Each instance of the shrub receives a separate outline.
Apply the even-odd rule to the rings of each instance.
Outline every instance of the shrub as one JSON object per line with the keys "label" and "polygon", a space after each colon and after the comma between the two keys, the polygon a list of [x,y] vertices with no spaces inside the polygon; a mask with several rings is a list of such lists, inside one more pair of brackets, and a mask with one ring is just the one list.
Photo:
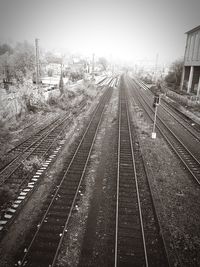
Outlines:
{"label": "shrub", "polygon": [[0,187],[0,207],[4,208],[4,210],[13,199],[14,199],[15,195],[14,191],[10,189],[9,188],[7,185],[4,185]]}
{"label": "shrub", "polygon": [[24,167],[23,165],[23,170],[27,172],[31,172],[35,170],[40,166],[42,165],[43,160],[37,156],[36,156],[32,157],[32,158],[28,160],[24,160],[23,163]]}

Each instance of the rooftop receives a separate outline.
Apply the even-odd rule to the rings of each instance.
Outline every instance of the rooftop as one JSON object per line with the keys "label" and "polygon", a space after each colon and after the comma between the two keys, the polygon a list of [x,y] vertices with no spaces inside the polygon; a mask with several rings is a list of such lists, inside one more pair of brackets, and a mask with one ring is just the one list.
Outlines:
{"label": "rooftop", "polygon": [[200,25],[186,32],[185,33],[185,34],[189,34],[198,30],[200,30]]}

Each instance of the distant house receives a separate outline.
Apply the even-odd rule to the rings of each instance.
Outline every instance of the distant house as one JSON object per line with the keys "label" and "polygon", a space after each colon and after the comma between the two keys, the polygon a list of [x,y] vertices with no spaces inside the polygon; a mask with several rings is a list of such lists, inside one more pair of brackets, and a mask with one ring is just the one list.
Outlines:
{"label": "distant house", "polygon": [[[46,89],[48,91],[56,89],[58,89],[59,86],[60,76],[56,76],[54,77],[42,77],[41,80],[41,84],[45,90]],[[63,78],[64,85],[68,83],[68,78]]]}
{"label": "distant house", "polygon": [[49,72],[47,71],[52,70],[53,75],[60,75],[61,73],[61,64],[59,63],[49,63],[46,67],[46,71]]}
{"label": "distant house", "polygon": [[68,65],[68,68],[73,72],[78,72],[85,71],[85,70],[87,67],[87,62],[84,60],[77,58],[72,58]]}
{"label": "distant house", "polygon": [[185,52],[184,59],[184,64],[181,83],[181,90],[186,90],[188,94],[189,93],[193,93],[197,95],[198,96],[200,96],[200,24],[199,26],[194,28],[187,32],[186,31],[187,36]]}

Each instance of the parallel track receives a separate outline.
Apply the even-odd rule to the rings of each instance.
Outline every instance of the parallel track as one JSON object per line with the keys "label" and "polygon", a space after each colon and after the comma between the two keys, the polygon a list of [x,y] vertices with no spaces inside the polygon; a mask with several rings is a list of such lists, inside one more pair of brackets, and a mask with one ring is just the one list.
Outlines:
{"label": "parallel track", "polygon": [[[67,113],[63,116],[58,118],[46,126],[38,132],[37,132],[26,140],[22,142],[10,151],[11,152],[19,153],[15,157],[2,168],[0,172],[0,185],[8,181],[8,183],[13,182],[9,180],[13,175],[23,167],[23,161],[28,159],[33,156],[44,157],[52,146],[56,141],[64,130],[70,123],[72,119],[69,113]],[[86,103],[82,102],[80,106],[79,111],[80,112]]]}
{"label": "parallel track", "polygon": [[37,153],[34,153],[39,148],[42,152],[45,149],[42,149],[42,144],[43,146],[45,141],[46,145],[46,149],[47,147],[48,149],[47,142],[49,143],[55,139],[60,131],[60,129],[62,129],[65,124],[69,122],[69,119],[65,117],[66,118],[59,119],[55,122],[46,127],[45,132],[42,129],[42,132],[37,133],[29,139],[24,143],[19,146],[16,147],[15,151],[18,150],[19,154],[1,170],[0,175],[0,184],[2,184],[11,177],[11,176],[21,165],[24,160],[29,158],[33,153],[36,155]]}
{"label": "parallel track", "polygon": [[2,163],[1,161],[0,175],[4,170],[4,169],[9,168],[17,159],[19,157],[36,144],[40,139],[44,137],[44,135],[48,133],[49,132],[51,128],[55,127],[61,119],[60,117],[53,120],[53,121],[42,127],[41,126],[36,129],[34,133],[30,136],[19,142],[18,143],[16,146],[11,149],[7,151],[3,158],[1,159]]}
{"label": "parallel track", "polygon": [[[177,123],[181,123],[194,137],[200,141],[200,124],[199,124],[183,113],[179,110],[173,105],[165,100],[166,99],[161,97],[161,105],[163,109],[164,107],[165,112],[169,113],[177,122]],[[149,96],[153,96],[152,92],[149,89],[144,83],[138,80],[135,80],[146,92]]]}
{"label": "parallel track", "polygon": [[22,258],[22,265],[38,267],[48,266],[55,266],[57,258],[63,239],[64,235],[67,230],[68,225],[77,197],[79,193],[79,189],[84,178],[84,176],[93,146],[100,123],[104,112],[105,106],[111,96],[112,90],[108,89],[104,94],[80,142],[77,146],[77,148],[64,174],[60,179],[60,183],[57,190],[51,198],[50,204],[49,204],[45,213],[42,218],[38,228],[35,233],[33,238],[29,245],[28,250]]}
{"label": "parallel track", "polygon": [[[15,200],[12,201],[7,208],[0,211],[0,238],[2,238],[6,229],[11,225],[21,208],[36,188],[34,185],[36,181],[41,174],[41,171],[43,176],[48,165],[49,157],[58,146],[60,141],[63,137],[65,130],[70,124],[74,118],[68,117],[57,120],[56,124],[50,126],[49,132],[45,132],[47,133],[35,144],[33,144],[31,149],[29,149],[14,160],[13,164],[9,164],[9,166],[1,172],[1,185],[6,186],[10,190],[15,193]],[[42,159],[43,163],[41,168],[39,172],[36,172],[35,168],[27,172],[24,168],[23,159],[30,160],[35,157]],[[80,112],[83,107],[81,104],[79,111]],[[51,162],[53,159],[51,157]]]}
{"label": "parallel track", "polygon": [[[138,151],[134,151],[135,147],[133,143],[127,100],[126,99],[125,91],[121,85],[119,108],[119,128],[118,151],[117,191],[116,204],[116,221],[115,244],[115,261],[114,266],[117,267],[140,266],[168,266],[168,260],[166,255],[162,236],[160,234],[160,227],[156,215],[153,200],[150,189],[149,187],[147,194],[151,196],[148,204],[148,208],[151,209],[154,219],[153,229],[157,229],[154,234],[150,233],[145,225],[143,218],[147,209],[142,203],[140,195],[140,188],[138,178],[140,168],[138,167],[141,162],[137,162],[134,155],[138,155]],[[152,245],[155,240],[159,241],[157,245]],[[154,251],[152,251],[152,246],[155,246]],[[146,179],[147,184],[148,177]]]}
{"label": "parallel track", "polygon": [[[191,136],[186,138],[184,142],[184,135],[187,136],[186,133],[188,131],[181,128],[183,130],[179,130],[179,135],[181,135],[181,139],[174,131],[172,127],[172,129],[165,123],[167,122],[163,119],[165,115],[165,114],[162,113],[163,118],[158,113],[157,120],[157,127],[159,131],[183,163],[197,183],[200,185],[200,165],[199,156],[198,152],[194,153],[196,150],[198,146],[193,145],[197,143],[198,145],[198,139],[194,139],[193,135],[189,135]],[[145,96],[137,87],[137,83],[130,82],[130,79],[129,81],[129,86],[132,86],[134,89],[134,93],[133,97],[136,97],[138,101],[149,117],[153,122],[153,120],[154,111],[151,106],[151,105],[148,100]],[[184,143],[188,142],[190,146],[189,148],[189,146]],[[192,149],[192,145],[194,148],[194,152]]]}

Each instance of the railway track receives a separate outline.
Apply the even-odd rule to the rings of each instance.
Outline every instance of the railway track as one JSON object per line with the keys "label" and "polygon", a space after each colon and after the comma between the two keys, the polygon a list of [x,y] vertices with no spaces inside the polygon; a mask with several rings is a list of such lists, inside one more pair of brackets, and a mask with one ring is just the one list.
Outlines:
{"label": "railway track", "polygon": [[[68,111],[64,116],[57,118],[40,130],[25,140],[20,143],[15,147],[9,151],[7,155],[10,159],[0,170],[0,185],[9,179],[15,172],[18,168],[22,166],[22,162],[27,159],[28,159],[32,156],[44,157],[52,145],[58,138],[63,131],[68,125],[72,120],[71,115]],[[80,105],[79,112],[85,107],[86,103],[84,100]],[[15,155],[14,157],[11,155]]]}
{"label": "railway track", "polygon": [[18,157],[29,149],[33,145],[41,139],[50,129],[50,127],[54,128],[52,127],[62,118],[57,118],[45,125],[45,121],[44,124],[44,126],[39,126],[35,131],[34,129],[34,133],[29,136],[21,141],[19,142],[12,148],[7,151],[1,161],[0,173],[6,168]]}
{"label": "railway track", "polygon": [[49,196],[50,200],[47,206],[39,224],[35,229],[36,230],[34,235],[27,247],[28,247],[23,254],[19,256],[19,261],[22,266],[32,266],[36,267],[51,266],[55,266],[57,258],[65,233],[67,230],[68,225],[76,200],[79,195],[79,190],[84,178],[85,173],[94,143],[104,112],[105,107],[111,96],[112,90],[108,89],[104,94],[95,111],[81,140],[77,145],[75,152],[72,156],[63,175],[59,177],[60,183],[53,195]]}
{"label": "railway track", "polygon": [[[165,111],[166,112],[170,114],[177,122],[178,123],[180,123],[186,127],[187,131],[189,131],[194,137],[200,141],[200,124],[199,124],[183,113],[179,110],[173,105],[165,100],[166,99],[161,97],[161,102],[160,104]],[[138,80],[134,80],[145,90],[146,90],[146,93],[151,97],[153,96],[152,92],[149,89],[144,83]]]}
{"label": "railway track", "polygon": [[103,86],[117,87],[119,83],[119,76],[117,75],[114,77],[107,77],[103,79],[103,80],[98,83],[98,85]]}
{"label": "railway track", "polygon": [[[139,181],[141,173],[141,155],[139,158],[139,149],[138,142],[134,143],[132,136],[127,100],[126,99],[125,90],[122,83],[120,92],[119,113],[119,127],[118,150],[117,186],[116,207],[116,220],[115,243],[115,255],[114,266],[117,267],[140,266],[169,266],[164,244],[154,206],[153,199],[148,183],[148,177],[146,172],[146,193],[141,198],[141,192],[140,192],[142,185]],[[153,218],[153,224],[149,230],[148,227],[147,210],[151,210],[151,215]],[[150,200],[144,204],[144,199],[148,198]],[[135,160],[137,155],[139,161]],[[152,234],[153,229],[156,231]]]}
{"label": "railway track", "polygon": [[1,169],[0,174],[0,184],[4,183],[4,181],[8,179],[19,166],[23,160],[27,159],[33,152],[36,149],[42,144],[42,142],[48,138],[54,138],[52,137],[55,133],[55,137],[58,130],[58,129],[62,127],[66,121],[66,117],[62,118],[59,118],[55,121],[26,140],[19,144],[8,153],[7,157],[11,158],[10,159]]}
{"label": "railway track", "polygon": [[[1,185],[5,186],[15,194],[15,198],[5,209],[1,209],[0,214],[0,237],[3,237],[4,233],[12,223],[18,213],[20,209],[25,203],[32,193],[36,187],[37,182],[40,177],[44,175],[45,171],[50,163],[51,163],[55,160],[56,154],[53,155],[54,151],[58,152],[61,147],[59,143],[62,139],[66,128],[68,127],[74,118],[68,117],[67,118],[58,119],[57,123],[52,126],[51,123],[49,130],[36,144],[32,144],[31,149],[27,149],[22,155],[18,157],[1,172]],[[34,159],[34,157],[42,159],[42,165],[38,171],[34,168],[29,171],[24,170],[24,165],[23,160],[28,160]],[[79,114],[84,106],[80,105]]]}
{"label": "railway track", "polygon": [[[157,116],[157,128],[162,135],[177,155],[199,186],[200,184],[200,156],[198,148],[199,146],[199,139],[188,131],[186,126],[181,122],[177,123],[177,119],[173,124],[172,121],[173,117],[168,117],[167,113],[160,110]],[[132,91],[131,93],[133,97],[135,97],[145,111],[149,118],[153,121],[154,117],[154,111],[151,105],[152,101],[149,100],[141,90],[138,90],[138,84],[129,80],[128,83],[134,90],[134,96]]]}

